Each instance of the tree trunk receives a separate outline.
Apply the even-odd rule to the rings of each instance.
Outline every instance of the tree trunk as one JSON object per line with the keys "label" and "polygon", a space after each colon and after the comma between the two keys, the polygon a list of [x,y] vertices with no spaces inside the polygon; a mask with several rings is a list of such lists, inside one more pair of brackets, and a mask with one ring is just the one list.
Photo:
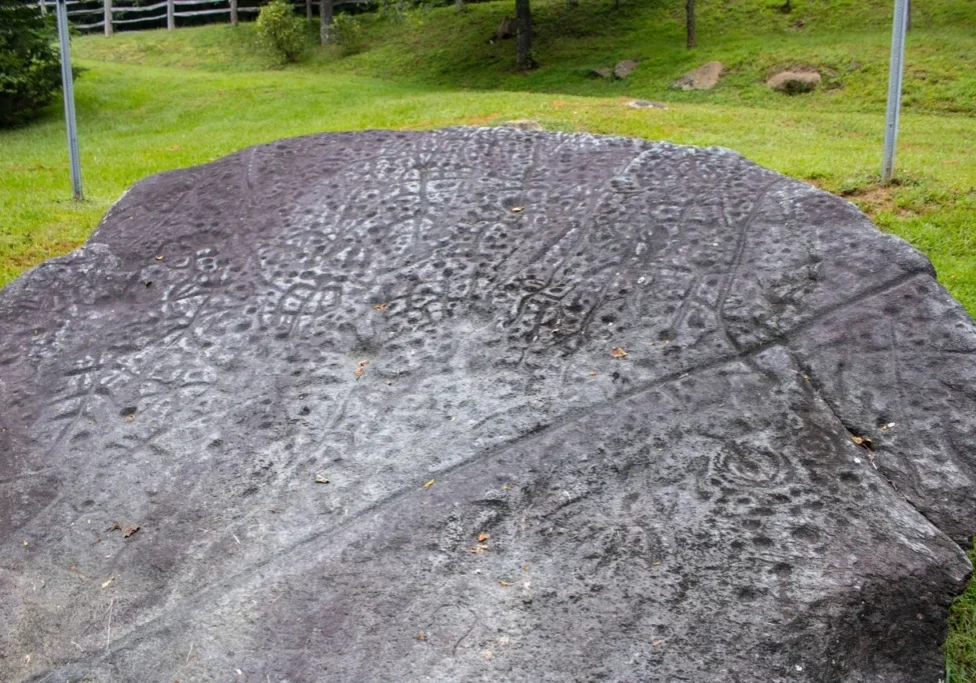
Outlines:
{"label": "tree trunk", "polygon": [[331,31],[334,4],[333,0],[320,0],[320,44],[324,45],[330,42],[332,38]]}
{"label": "tree trunk", "polygon": [[313,17],[312,0],[306,0],[306,21],[311,22]]}
{"label": "tree trunk", "polygon": [[530,5],[529,0],[515,0],[517,31],[517,56],[516,65],[519,70],[527,70],[533,67],[533,61],[531,57],[531,50],[532,28]]}
{"label": "tree trunk", "polygon": [[911,4],[911,0],[908,0],[906,10],[906,32],[911,30],[911,10],[912,6]]}
{"label": "tree trunk", "polygon": [[695,7],[695,0],[686,0],[687,40],[687,45],[688,49],[696,47]]}

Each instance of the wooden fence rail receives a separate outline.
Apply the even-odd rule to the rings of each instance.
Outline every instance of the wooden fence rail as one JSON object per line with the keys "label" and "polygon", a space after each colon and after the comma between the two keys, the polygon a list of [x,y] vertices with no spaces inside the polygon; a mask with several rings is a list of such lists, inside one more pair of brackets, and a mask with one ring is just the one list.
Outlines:
{"label": "wooden fence rail", "polygon": [[[176,29],[178,18],[201,17],[229,14],[230,23],[237,25],[241,13],[258,13],[261,7],[255,5],[241,6],[238,0],[164,0],[150,4],[136,4],[139,0],[66,0],[67,14],[73,26],[80,31],[103,30],[106,36],[111,36],[116,26],[137,29],[157,28],[165,25],[168,30]],[[294,4],[311,21],[313,1],[302,0]],[[35,0],[43,15],[56,7],[56,0]],[[374,0],[334,0],[334,4],[365,4]]]}

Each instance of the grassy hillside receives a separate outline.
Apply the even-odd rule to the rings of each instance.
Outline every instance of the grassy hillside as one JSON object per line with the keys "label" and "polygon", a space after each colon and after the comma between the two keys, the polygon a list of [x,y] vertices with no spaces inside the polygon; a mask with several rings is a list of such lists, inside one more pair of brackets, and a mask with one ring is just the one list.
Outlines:
{"label": "grassy hillside", "polygon": [[[514,13],[509,1],[472,4],[460,15],[448,7],[415,11],[398,23],[378,14],[359,15],[366,30],[364,50],[347,56],[339,47],[313,53],[303,68],[459,89],[527,91],[606,97],[621,95],[672,101],[786,109],[857,112],[883,112],[886,97],[892,4],[890,0],[796,0],[789,15],[780,11],[781,0],[728,0],[699,3],[697,50],[684,50],[683,2],[622,0],[621,9],[614,9],[613,0],[584,0],[572,7],[564,0],[533,2],[536,32],[535,56],[541,67],[525,75],[514,71],[514,41],[488,41],[501,19]],[[904,102],[907,111],[976,114],[976,11],[971,0],[942,0],[916,4],[909,40]],[[118,35],[108,42],[94,36],[77,42],[80,57],[158,66],[186,66],[214,71],[247,71],[270,65],[261,55],[251,26],[214,25],[195,30],[192,40],[163,31]],[[765,88],[762,83],[779,69],[799,65],[818,66],[825,76],[825,88],[812,98],[786,98]],[[713,92],[676,92],[667,87],[685,72],[711,59],[724,62],[728,74]],[[641,67],[625,82],[605,82],[587,75],[593,67],[612,65],[621,59],[637,59]]]}
{"label": "grassy hillside", "polygon": [[[632,135],[681,143],[730,147],[769,167],[846,196],[870,213],[880,227],[906,238],[933,258],[942,284],[976,314],[976,14],[972,0],[933,0],[916,4],[908,47],[905,105],[898,157],[899,185],[878,187],[890,27],[891,0],[795,0],[790,15],[778,11],[782,0],[711,0],[699,4],[699,49],[683,49],[683,2],[623,0],[619,11],[610,0],[583,0],[575,7],[562,0],[533,0],[538,35],[535,54],[541,68],[527,74],[515,73],[513,41],[487,42],[502,17],[513,13],[511,1],[476,4],[460,15],[449,8],[413,11],[401,22],[374,15],[362,16],[366,43],[358,54],[345,54],[339,47],[313,48],[303,63],[275,70],[258,45],[251,25],[215,26],[76,38],[75,55],[87,70],[76,86],[86,202],[71,202],[61,112],[55,104],[45,119],[22,129],[0,132],[0,286],[44,259],[77,248],[127,187],[150,173],[206,162],[242,147],[283,137],[323,131],[387,127],[427,128],[449,125],[491,125],[515,118],[533,118],[549,129]],[[953,681],[976,680],[976,588],[959,601],[948,651]],[[825,87],[810,95],[789,97],[768,91],[761,83],[776,67],[814,65],[825,72]],[[667,86],[686,71],[713,58],[726,63],[729,74],[711,92],[678,92]],[[641,65],[628,81],[591,80],[588,70],[622,59],[637,59]],[[626,106],[631,97],[666,102],[669,109],[635,110]]]}

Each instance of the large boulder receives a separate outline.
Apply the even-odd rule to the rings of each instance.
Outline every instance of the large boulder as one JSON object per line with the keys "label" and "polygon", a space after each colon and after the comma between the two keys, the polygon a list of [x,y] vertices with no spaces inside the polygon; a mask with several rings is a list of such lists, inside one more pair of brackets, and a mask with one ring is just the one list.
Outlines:
{"label": "large boulder", "polygon": [[716,61],[712,61],[701,66],[687,73],[672,84],[672,89],[689,90],[710,90],[716,86],[724,69],[724,65],[720,62]]}
{"label": "large boulder", "polygon": [[326,134],[255,147],[201,167],[158,175],[140,182],[112,208],[84,248],[40,266],[0,291],[0,545],[0,679],[7,681],[587,681],[937,681],[948,606],[971,570],[962,548],[976,527],[976,326],[936,281],[929,261],[900,239],[880,232],[850,203],[752,164],[733,152],[626,139],[494,129]]}

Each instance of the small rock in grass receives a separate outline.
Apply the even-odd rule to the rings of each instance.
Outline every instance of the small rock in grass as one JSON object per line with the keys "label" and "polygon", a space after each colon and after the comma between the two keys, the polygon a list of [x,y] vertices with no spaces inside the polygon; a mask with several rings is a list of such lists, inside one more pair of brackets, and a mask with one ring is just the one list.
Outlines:
{"label": "small rock in grass", "polygon": [[766,86],[774,90],[788,94],[795,94],[809,92],[814,90],[822,80],[820,73],[813,71],[785,71],[774,75],[766,82]]}
{"label": "small rock in grass", "polygon": [[500,125],[506,127],[529,131],[543,131],[544,127],[537,121],[526,119],[521,119],[517,120],[513,120],[504,122]]}
{"label": "small rock in grass", "polygon": [[637,67],[637,62],[632,60],[625,60],[617,63],[613,70],[614,77],[621,80],[627,78]]}
{"label": "small rock in grass", "polygon": [[673,89],[688,90],[711,90],[718,82],[724,69],[724,65],[720,62],[714,61],[703,65],[689,72],[679,79],[671,86]]}

